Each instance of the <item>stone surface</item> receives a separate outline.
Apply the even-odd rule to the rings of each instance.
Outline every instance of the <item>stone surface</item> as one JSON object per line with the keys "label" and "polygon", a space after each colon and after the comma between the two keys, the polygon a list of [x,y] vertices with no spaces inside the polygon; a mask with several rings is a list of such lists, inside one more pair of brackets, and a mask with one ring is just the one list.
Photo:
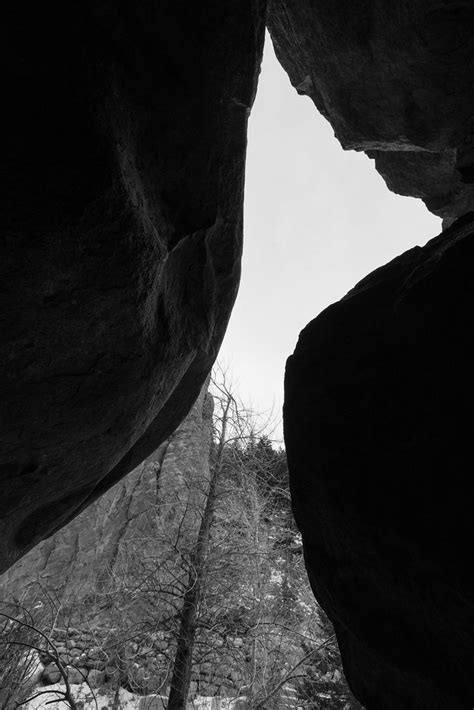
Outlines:
{"label": "stone surface", "polygon": [[73,667],[68,666],[66,669],[67,676],[70,683],[79,684],[85,681],[88,676],[88,672],[84,670]]}
{"label": "stone surface", "polygon": [[0,275],[2,302],[0,359],[1,403],[1,452],[0,569],[5,569],[23,553],[66,523],[150,454],[174,430],[192,405],[216,356],[237,290],[240,270],[243,183],[247,119],[253,101],[263,42],[264,0],[130,2],[87,2],[72,8],[58,2],[30,6],[10,5],[4,19],[8,69],[4,85],[6,138],[2,159],[9,186],[3,191]]}
{"label": "stone surface", "polygon": [[474,208],[474,96],[471,89],[474,72],[474,53],[470,34],[474,23],[474,5],[464,0],[452,0],[446,3],[423,0],[393,4],[385,0],[269,0],[268,22],[277,55],[298,92],[310,96],[318,109],[331,123],[344,148],[369,151],[390,189],[401,194],[422,197],[430,210],[443,217],[456,217]]}
{"label": "stone surface", "polygon": [[[198,533],[210,475],[209,468],[213,411],[213,401],[207,390],[207,381],[190,413],[167,441],[149,458],[68,524],[17,561],[0,579],[0,599],[17,600],[34,610],[35,622],[46,621],[48,633],[64,666],[73,666],[88,679],[91,687],[97,689],[104,683],[125,682],[143,695],[160,692],[169,669],[169,655],[174,643],[173,631],[159,628],[160,616],[157,608],[151,629],[147,625],[147,614],[144,610],[144,594],[131,599],[122,585],[135,582],[134,570],[141,569],[144,560],[162,560],[160,545],[165,541],[169,544],[169,533],[179,528],[179,550],[191,549]],[[209,648],[204,654],[205,661],[201,663],[199,650],[195,655],[193,676],[202,687],[206,681],[211,696],[219,692],[227,674],[216,662],[209,662]],[[126,617],[111,610],[109,604],[113,596],[115,601],[122,597]],[[51,630],[50,599],[54,599],[54,617],[56,626]],[[54,658],[44,652],[40,659],[48,666]],[[242,645],[242,639],[235,638],[235,647]],[[213,646],[216,639],[207,636],[208,643]],[[116,655],[117,647],[121,648],[120,658]],[[240,685],[243,677],[239,674],[237,680]]]}
{"label": "stone surface", "polygon": [[90,669],[87,675],[87,680],[91,688],[97,688],[101,687],[104,682],[105,678],[104,672],[96,669]]}
{"label": "stone surface", "polygon": [[242,698],[237,698],[229,703],[229,710],[248,710],[248,702],[246,697],[240,697]]}
{"label": "stone surface", "polygon": [[[83,597],[114,572],[115,565],[120,563],[121,551],[126,549],[127,540],[151,538],[150,543],[155,544],[155,530],[157,507],[161,505],[160,520],[166,525],[183,495],[187,492],[189,480],[198,476],[202,479],[209,475],[209,455],[213,407],[206,384],[188,415],[171,437],[159,447],[157,451],[136,469],[125,477],[66,526],[34,548],[0,577],[0,598],[24,600],[32,609],[38,602],[45,602],[50,594],[58,601],[71,601],[73,605],[81,606]],[[101,650],[95,646],[93,635],[87,636],[86,630],[74,628],[68,619],[67,644],[71,654],[78,654],[87,649],[87,661],[101,660]],[[53,634],[58,645],[65,644],[66,632],[59,627]]]}
{"label": "stone surface", "polygon": [[45,667],[42,674],[43,681],[48,684],[54,684],[59,682],[61,678],[61,673],[58,668],[58,667],[55,663],[51,663]]}
{"label": "stone surface", "polygon": [[474,334],[471,321],[474,304],[474,213],[470,213],[422,248],[416,247],[366,277],[344,298],[324,311],[302,331],[295,352],[287,364],[284,420],[294,511],[303,536],[306,561],[314,593],[335,624],[347,678],[354,692],[367,710],[470,710],[474,705],[474,633],[472,575],[472,497],[474,382]]}
{"label": "stone surface", "polygon": [[166,710],[167,706],[167,699],[165,696],[153,695],[149,695],[139,699],[138,710]]}

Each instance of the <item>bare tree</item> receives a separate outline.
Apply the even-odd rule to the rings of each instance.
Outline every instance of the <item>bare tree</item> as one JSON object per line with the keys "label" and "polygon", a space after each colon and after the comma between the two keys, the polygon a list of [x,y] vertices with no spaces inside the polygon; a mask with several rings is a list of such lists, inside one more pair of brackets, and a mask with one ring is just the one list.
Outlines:
{"label": "bare tree", "polygon": [[214,521],[219,482],[223,471],[225,447],[229,440],[229,430],[234,436],[238,434],[242,424],[240,412],[234,396],[224,377],[221,382],[212,381],[219,394],[215,404],[217,412],[214,418],[214,434],[213,451],[211,455],[211,473],[203,512],[197,538],[190,554],[189,569],[180,617],[180,623],[168,704],[169,710],[185,710],[191,681],[194,648],[198,626],[198,614],[209,568],[208,561],[210,550],[210,532]]}
{"label": "bare tree", "polygon": [[[96,641],[107,657],[107,681],[135,692],[158,692],[168,696],[168,710],[184,710],[191,692],[207,695],[220,686],[248,696],[251,707],[276,707],[289,684],[303,697],[323,686],[303,682],[309,666],[316,680],[321,666],[326,671],[325,651],[330,645],[308,583],[303,560],[301,539],[291,516],[285,456],[266,435],[267,425],[257,425],[258,418],[238,401],[226,373],[219,371],[211,386],[214,401],[213,430],[208,469],[200,460],[189,470],[160,470],[156,500],[150,500],[147,523],[122,542],[111,569],[101,574],[100,583],[90,586],[81,624],[90,620],[91,628],[107,625],[110,631]],[[209,681],[209,667],[216,670]],[[217,670],[222,669],[225,677],[219,677]],[[75,614],[81,605],[74,603]]]}

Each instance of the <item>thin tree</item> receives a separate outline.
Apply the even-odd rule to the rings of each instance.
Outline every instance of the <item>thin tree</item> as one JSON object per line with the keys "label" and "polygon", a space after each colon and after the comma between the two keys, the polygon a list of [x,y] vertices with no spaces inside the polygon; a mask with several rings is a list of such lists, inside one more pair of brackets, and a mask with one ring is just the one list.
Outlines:
{"label": "thin tree", "polygon": [[216,445],[216,454],[211,466],[211,472],[205,507],[202,516],[196,542],[190,556],[190,565],[180,618],[180,622],[168,704],[168,710],[185,710],[189,692],[192,674],[193,653],[198,625],[198,611],[203,592],[210,544],[210,532],[214,520],[217,490],[219,479],[221,474],[228,429],[230,424],[232,408],[236,403],[234,397],[224,382],[217,385],[222,395],[218,405],[221,409],[220,424]]}

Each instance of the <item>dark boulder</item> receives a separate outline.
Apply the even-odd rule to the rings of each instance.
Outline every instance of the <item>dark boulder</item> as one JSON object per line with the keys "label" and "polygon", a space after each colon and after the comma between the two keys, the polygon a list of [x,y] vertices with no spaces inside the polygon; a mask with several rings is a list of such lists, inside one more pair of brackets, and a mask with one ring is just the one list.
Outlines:
{"label": "dark boulder", "polygon": [[436,3],[431,0],[413,0],[403,3],[378,0],[269,0],[268,22],[277,55],[298,92],[309,96],[323,115],[329,120],[344,149],[367,150],[392,191],[423,198],[430,210],[443,217],[457,217],[474,208],[474,95],[471,88],[474,71],[474,53],[472,45],[472,28],[474,24],[474,4],[463,0]]}
{"label": "dark boulder", "polygon": [[1,404],[0,570],[65,523],[152,452],[179,424],[196,398],[216,356],[237,291],[240,270],[243,186],[247,120],[254,96],[263,40],[264,0],[132,2],[88,2],[10,5],[3,15],[9,71],[3,87],[5,129],[1,162],[9,183],[2,195],[2,250],[0,256],[2,302],[0,358]]}
{"label": "dark boulder", "polygon": [[470,213],[422,248],[415,247],[365,278],[339,302],[326,309],[302,331],[294,355],[288,359],[285,389],[285,433],[295,516],[303,535],[306,562],[315,595],[335,624],[347,678],[358,699],[369,710],[468,710],[474,706],[474,603],[472,585],[472,471],[474,464],[474,333],[471,320],[474,303],[474,214]]}

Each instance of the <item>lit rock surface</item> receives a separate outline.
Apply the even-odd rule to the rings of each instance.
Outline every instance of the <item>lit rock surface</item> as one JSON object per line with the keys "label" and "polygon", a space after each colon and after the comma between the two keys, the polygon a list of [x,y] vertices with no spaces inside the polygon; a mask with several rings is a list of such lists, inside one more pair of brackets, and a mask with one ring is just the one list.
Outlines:
{"label": "lit rock surface", "polygon": [[[39,599],[43,601],[49,597],[59,600],[71,600],[78,606],[85,594],[99,586],[103,575],[104,581],[114,574],[115,565],[123,562],[123,556],[127,554],[127,540],[141,539],[149,545],[156,546],[156,515],[160,516],[161,524],[165,525],[179,505],[181,498],[189,495],[189,488],[196,479],[205,481],[209,476],[209,459],[212,419],[212,399],[204,388],[188,415],[171,437],[161,445],[153,455],[108,491],[66,526],[38,545],[0,577],[0,598],[21,601],[31,609]],[[185,531],[194,536],[199,526],[197,521],[194,530]],[[189,514],[185,520],[188,527],[193,523]]]}
{"label": "lit rock surface", "polygon": [[287,362],[284,420],[294,511],[303,536],[308,572],[317,598],[335,624],[347,678],[358,699],[369,710],[470,710],[474,704],[474,603],[472,587],[472,495],[474,383],[474,335],[471,323],[474,298],[474,214],[470,213],[422,248],[416,247],[369,275],[340,301],[326,309],[302,331],[295,352]]}
{"label": "lit rock surface", "polygon": [[298,92],[310,96],[318,109],[330,121],[344,149],[367,150],[392,191],[424,199],[429,209],[442,217],[457,217],[474,208],[474,141],[473,136],[474,96],[472,89],[474,70],[474,53],[472,47],[472,28],[474,24],[474,4],[463,0],[454,0],[445,3],[421,0],[403,3],[380,0],[269,0],[268,22],[277,55]]}
{"label": "lit rock surface", "polygon": [[6,129],[2,160],[9,187],[3,192],[0,276],[2,296],[0,356],[1,412],[0,482],[2,490],[0,509],[0,569],[4,569],[39,541],[62,526],[148,456],[175,429],[193,404],[218,352],[237,291],[240,271],[243,187],[247,119],[253,101],[263,42],[264,0],[132,2],[118,3],[107,0],[71,6],[55,2],[43,5],[9,7],[5,17],[9,71],[4,87]]}

